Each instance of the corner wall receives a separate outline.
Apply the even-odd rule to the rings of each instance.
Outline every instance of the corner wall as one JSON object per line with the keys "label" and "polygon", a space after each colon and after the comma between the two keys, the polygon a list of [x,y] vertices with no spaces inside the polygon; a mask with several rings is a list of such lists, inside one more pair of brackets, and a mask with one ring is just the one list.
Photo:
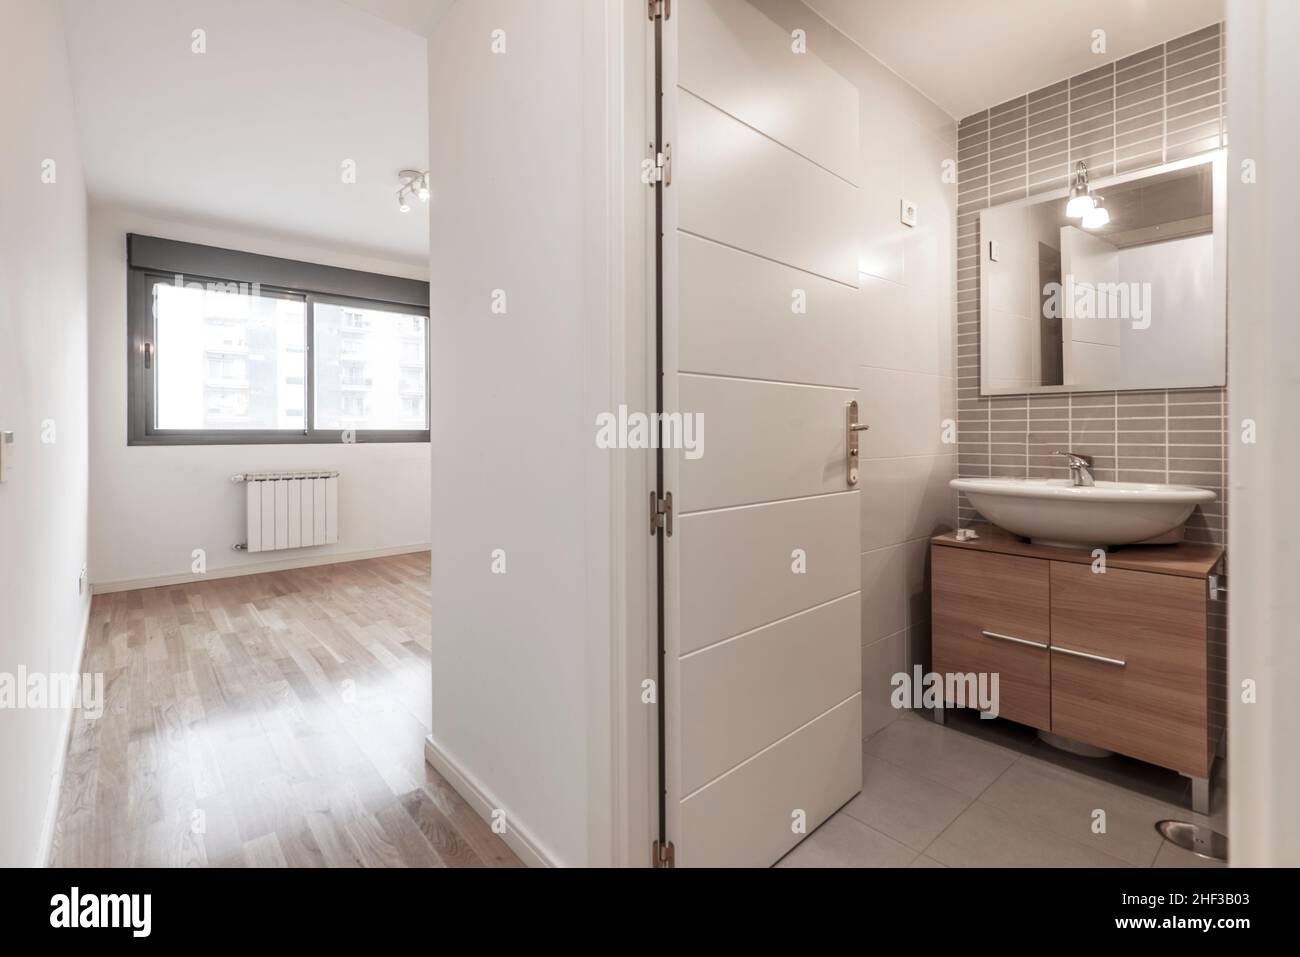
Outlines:
{"label": "corner wall", "polygon": [[[523,4],[502,0],[464,0],[447,11],[430,38],[431,223],[433,618],[432,654],[433,714],[427,754],[484,816],[503,811],[508,842],[531,863],[584,866],[611,860],[611,772],[612,704],[627,690],[610,688],[612,632],[611,571],[618,533],[612,524],[613,455],[595,445],[595,412],[618,408],[611,391],[616,307],[601,295],[611,234],[622,223],[602,221],[609,156],[601,155],[610,105],[621,93],[604,62],[620,5],[596,0],[563,0]],[[644,543],[644,498],[628,507]]]}
{"label": "corner wall", "polygon": [[[78,672],[90,592],[79,595],[77,581],[87,555],[87,446],[86,203],[66,48],[58,5],[40,0],[0,1],[0,210],[0,430],[13,430],[12,469],[0,492],[0,674]],[[70,712],[62,709],[19,710],[4,706],[0,711],[0,867],[43,865],[55,781],[61,770]],[[54,182],[42,182],[43,163],[54,160]]]}

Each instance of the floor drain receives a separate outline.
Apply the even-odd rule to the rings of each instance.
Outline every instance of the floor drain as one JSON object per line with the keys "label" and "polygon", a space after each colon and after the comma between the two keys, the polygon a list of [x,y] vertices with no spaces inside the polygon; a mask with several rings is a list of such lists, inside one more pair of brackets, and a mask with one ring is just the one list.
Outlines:
{"label": "floor drain", "polygon": [[1207,827],[1186,822],[1171,820],[1162,820],[1156,823],[1156,830],[1170,842],[1203,858],[1223,862],[1227,862],[1228,840],[1224,835]]}

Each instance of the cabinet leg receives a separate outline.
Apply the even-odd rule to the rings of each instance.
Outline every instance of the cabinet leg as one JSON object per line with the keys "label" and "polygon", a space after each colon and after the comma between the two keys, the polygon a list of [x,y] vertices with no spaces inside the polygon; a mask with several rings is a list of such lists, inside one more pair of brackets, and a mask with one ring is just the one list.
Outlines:
{"label": "cabinet leg", "polygon": [[1191,777],[1191,801],[1192,809],[1195,813],[1208,816],[1210,812],[1210,778]]}
{"label": "cabinet leg", "polygon": [[936,724],[942,726],[946,725],[947,719],[947,710],[945,706],[941,704],[932,709],[933,718]]}

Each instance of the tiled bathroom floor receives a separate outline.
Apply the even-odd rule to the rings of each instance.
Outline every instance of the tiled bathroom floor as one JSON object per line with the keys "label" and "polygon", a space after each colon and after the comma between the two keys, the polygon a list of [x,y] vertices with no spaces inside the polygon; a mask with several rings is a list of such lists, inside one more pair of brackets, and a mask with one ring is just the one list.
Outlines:
{"label": "tiled bathroom floor", "polygon": [[[1063,753],[1038,741],[1031,730],[1004,721],[982,721],[973,713],[950,713],[947,727],[936,725],[929,716],[909,712],[868,739],[863,748],[863,791],[777,864],[784,867],[963,867],[978,866],[1083,867],[1223,867],[1166,842],[1153,827],[1160,819],[1171,818],[1207,824],[1226,834],[1226,797],[1222,762],[1217,766],[1210,818],[1192,814],[1188,802],[1190,782],[1175,773],[1123,758],[1089,759]],[[1097,810],[1105,811],[1105,832],[1092,832]]]}

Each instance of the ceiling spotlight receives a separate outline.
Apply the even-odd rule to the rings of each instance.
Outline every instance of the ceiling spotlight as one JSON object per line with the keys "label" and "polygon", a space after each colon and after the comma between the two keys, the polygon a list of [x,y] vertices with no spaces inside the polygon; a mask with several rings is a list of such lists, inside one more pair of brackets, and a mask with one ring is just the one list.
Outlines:
{"label": "ceiling spotlight", "polygon": [[404,213],[410,210],[410,197],[415,196],[422,202],[428,202],[431,195],[428,177],[428,171],[422,171],[405,169],[399,172],[400,185],[397,193],[400,211]]}
{"label": "ceiling spotlight", "polygon": [[1066,209],[1066,217],[1079,219],[1092,210],[1095,204],[1088,183],[1088,174],[1086,164],[1082,161],[1078,161],[1076,168],[1074,183],[1070,186],[1069,199]]}
{"label": "ceiling spotlight", "polygon": [[1109,212],[1104,205],[1104,198],[1096,194],[1093,198],[1093,206],[1083,215],[1081,224],[1084,229],[1095,229],[1107,225],[1110,220]]}

